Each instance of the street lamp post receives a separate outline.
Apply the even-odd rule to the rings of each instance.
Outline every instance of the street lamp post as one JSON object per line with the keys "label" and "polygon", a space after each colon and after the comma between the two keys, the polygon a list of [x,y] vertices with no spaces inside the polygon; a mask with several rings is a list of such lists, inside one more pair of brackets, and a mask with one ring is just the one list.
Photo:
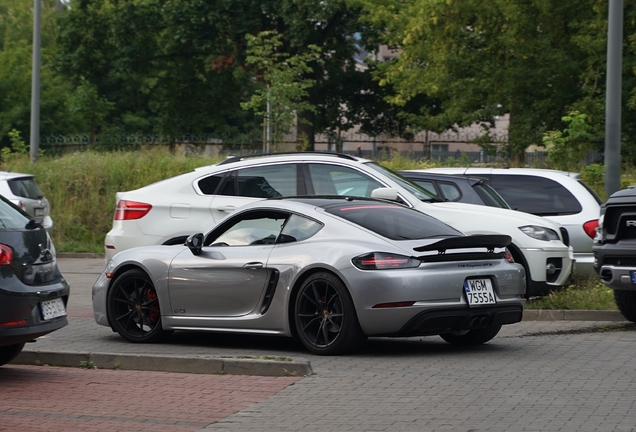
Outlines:
{"label": "street lamp post", "polygon": [[605,191],[608,196],[620,189],[620,151],[621,129],[621,99],[623,24],[623,0],[609,0],[608,28],[607,63],[606,101],[605,144]]}
{"label": "street lamp post", "polygon": [[40,59],[41,39],[40,35],[41,19],[41,0],[34,0],[33,50],[32,63],[32,80],[31,103],[30,145],[30,160],[33,164],[38,161],[40,134]]}

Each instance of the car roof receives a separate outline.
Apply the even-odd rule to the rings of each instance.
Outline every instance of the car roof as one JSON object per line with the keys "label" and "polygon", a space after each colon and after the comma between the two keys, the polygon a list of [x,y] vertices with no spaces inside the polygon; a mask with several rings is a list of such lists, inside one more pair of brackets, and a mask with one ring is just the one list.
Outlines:
{"label": "car roof", "polygon": [[438,173],[418,171],[412,170],[402,170],[398,172],[398,173],[406,177],[412,175],[413,177],[433,179],[437,180],[458,181],[466,181],[487,182],[484,178],[467,175],[468,176],[459,176],[455,174]]}
{"label": "car roof", "polygon": [[513,174],[538,176],[550,178],[560,178],[560,176],[572,177],[577,179],[580,178],[580,174],[576,172],[572,172],[559,170],[538,168],[498,168],[476,167],[454,167],[450,168],[437,168],[427,169],[426,172],[460,174],[464,175],[495,174]]}
{"label": "car roof", "polygon": [[243,156],[230,156],[217,164],[198,167],[191,172],[202,174],[240,167],[283,162],[287,162],[291,160],[295,162],[312,161],[328,161],[333,162],[337,161],[349,163],[361,163],[370,162],[370,160],[340,153],[320,152],[287,152],[249,155]]}
{"label": "car roof", "polygon": [[7,180],[18,178],[34,178],[34,175],[21,173],[4,171],[0,171],[0,179]]}

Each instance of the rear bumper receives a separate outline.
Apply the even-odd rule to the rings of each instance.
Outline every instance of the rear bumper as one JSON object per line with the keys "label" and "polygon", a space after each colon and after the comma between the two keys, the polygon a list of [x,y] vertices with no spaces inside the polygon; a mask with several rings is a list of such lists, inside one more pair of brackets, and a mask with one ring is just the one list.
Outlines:
{"label": "rear bumper", "polygon": [[636,271],[636,241],[622,241],[615,244],[610,243],[603,245],[594,246],[593,250],[595,258],[594,263],[594,269],[597,271],[601,281],[610,288],[624,290],[636,291],[636,284],[632,280],[630,272]]}
{"label": "rear bumper", "polygon": [[498,324],[502,325],[516,323],[521,321],[523,316],[523,306],[520,304],[498,306],[473,308],[460,308],[444,310],[431,310],[420,313],[407,322],[396,336],[412,336],[436,334],[452,331],[458,331],[475,329]]}
{"label": "rear bumper", "polygon": [[[66,308],[69,294],[69,285],[63,279],[55,283],[44,285],[27,286],[18,282],[14,277],[9,285],[0,289],[0,346],[11,345],[30,341],[66,326],[68,322],[66,316],[44,321],[39,303],[46,300],[61,298]],[[21,321],[27,321],[23,324],[17,323]]]}

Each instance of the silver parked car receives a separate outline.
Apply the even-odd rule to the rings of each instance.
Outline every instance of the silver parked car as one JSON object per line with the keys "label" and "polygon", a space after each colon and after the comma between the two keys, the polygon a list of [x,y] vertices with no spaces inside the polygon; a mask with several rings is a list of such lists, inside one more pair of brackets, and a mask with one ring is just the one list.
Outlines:
{"label": "silver parked car", "polygon": [[130,342],[152,342],[160,340],[174,330],[199,330],[295,336],[314,354],[329,355],[350,352],[360,347],[368,336],[397,336],[438,335],[451,344],[471,345],[484,343],[495,337],[503,325],[519,322],[524,314],[525,272],[522,266],[514,262],[505,248],[511,240],[507,235],[483,235],[467,236],[434,218],[399,204],[362,198],[307,197],[275,199],[250,203],[225,218],[207,234],[192,234],[183,246],[156,245],[128,249],[115,255],[93,286],[93,306],[96,323],[110,327]]}
{"label": "silver parked car", "polygon": [[50,233],[53,226],[53,222],[50,216],[50,209],[48,200],[43,195],[37,184],[33,175],[13,172],[8,172],[0,171],[0,194],[18,206],[33,218],[36,222],[40,224]]}

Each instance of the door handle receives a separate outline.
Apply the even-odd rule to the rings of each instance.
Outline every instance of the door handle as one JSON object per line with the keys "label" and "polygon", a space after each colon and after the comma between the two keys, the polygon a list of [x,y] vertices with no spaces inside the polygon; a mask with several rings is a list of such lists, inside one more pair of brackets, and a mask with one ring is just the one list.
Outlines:
{"label": "door handle", "polygon": [[233,212],[237,207],[233,205],[227,205],[223,206],[224,205],[216,207],[216,210],[224,212]]}
{"label": "door handle", "polygon": [[249,262],[251,263],[246,263],[243,267],[243,268],[250,269],[259,269],[263,268],[263,263],[261,262]]}

